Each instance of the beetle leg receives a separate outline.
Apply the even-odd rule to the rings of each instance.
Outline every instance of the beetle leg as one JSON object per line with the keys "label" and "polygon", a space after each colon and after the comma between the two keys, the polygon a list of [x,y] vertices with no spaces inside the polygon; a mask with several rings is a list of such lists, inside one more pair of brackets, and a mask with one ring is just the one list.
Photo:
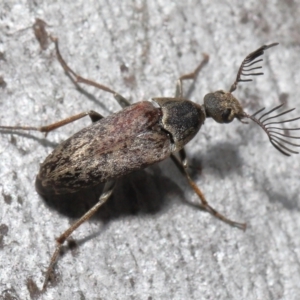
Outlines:
{"label": "beetle leg", "polygon": [[67,118],[49,125],[39,127],[27,126],[0,126],[0,131],[1,129],[8,130],[30,130],[43,132],[46,134],[51,131],[75,121],[82,118],[86,116],[88,116],[91,118],[92,122],[96,122],[104,117],[100,114],[94,111],[90,111],[88,112],[84,112]]}
{"label": "beetle leg", "polygon": [[76,83],[83,83],[88,85],[93,86],[104,91],[111,93],[120,105],[123,109],[124,108],[130,105],[130,102],[125,98],[124,97],[113,90],[106,86],[86,78],[84,78],[79,75],[72,70],[67,64],[61,55],[58,45],[58,39],[54,37],[51,36],[51,40],[55,43],[56,54],[59,61],[61,65],[65,71],[71,78]]}
{"label": "beetle leg", "polygon": [[200,207],[208,212],[217,218],[230,225],[238,228],[244,230],[246,229],[246,224],[244,223],[239,223],[231,220],[227,218],[223,215],[218,212],[212,207],[209,205],[204,195],[193,180],[191,178],[187,171],[188,164],[187,163],[186,154],[184,150],[185,149],[183,149],[179,151],[179,158],[173,154],[171,156],[172,159],[175,164],[181,172],[187,179],[189,183],[189,184],[198,196],[201,201],[200,206]]}
{"label": "beetle leg", "polygon": [[57,244],[54,252],[51,258],[50,263],[46,272],[45,278],[43,286],[43,291],[45,291],[52,272],[54,266],[59,256],[61,248],[63,244],[70,235],[81,225],[86,221],[90,219],[97,211],[109,198],[112,194],[115,184],[116,181],[109,181],[105,183],[102,194],[101,195],[98,202],[78,220],[70,227],[56,239]]}
{"label": "beetle leg", "polygon": [[175,98],[183,98],[183,89],[182,84],[183,86],[183,80],[188,80],[190,79],[195,81],[200,71],[205,65],[208,61],[209,60],[209,56],[208,55],[204,53],[203,56],[203,58],[201,62],[193,72],[183,75],[178,79],[176,85]]}

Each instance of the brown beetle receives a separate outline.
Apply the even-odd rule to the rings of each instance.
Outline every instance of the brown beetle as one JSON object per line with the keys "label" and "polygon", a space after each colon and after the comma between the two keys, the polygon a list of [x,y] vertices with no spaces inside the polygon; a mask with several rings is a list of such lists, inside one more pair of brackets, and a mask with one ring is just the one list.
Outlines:
{"label": "brown beetle", "polygon": [[[219,213],[209,205],[201,191],[190,177],[187,171],[187,161],[185,152],[183,147],[197,134],[207,117],[212,117],[217,123],[229,123],[236,118],[245,124],[244,119],[249,118],[258,124],[266,132],[272,145],[283,154],[288,156],[292,153],[299,153],[290,148],[300,146],[291,142],[286,138],[295,139],[300,138],[283,133],[283,129],[275,125],[291,122],[300,119],[300,117],[281,121],[275,119],[292,111],[292,109],[280,113],[274,116],[268,116],[273,112],[281,108],[283,104],[279,105],[258,118],[254,117],[264,109],[262,109],[252,115],[245,113],[239,102],[232,94],[239,82],[249,81],[253,79],[242,79],[241,76],[254,76],[264,74],[253,71],[263,67],[255,65],[263,59],[256,59],[264,54],[265,50],[277,45],[277,43],[263,46],[248,55],[241,64],[235,81],[227,93],[221,90],[205,95],[204,104],[200,105],[183,98],[182,81],[189,79],[195,80],[199,72],[208,61],[208,56],[204,55],[203,60],[194,72],[180,77],[177,82],[175,98],[152,98],[153,102],[147,101],[139,102],[131,105],[126,99],[110,88],[79,76],[66,64],[59,51],[57,39],[53,38],[58,59],[65,71],[79,83],[84,83],[98,88],[113,94],[123,110],[105,118],[94,111],[84,112],[53,124],[41,127],[7,126],[0,126],[0,129],[17,130],[34,130],[47,133],[51,131],[88,115],[91,119],[93,124],[83,129],[59,145],[45,160],[42,164],[36,179],[36,188],[39,194],[43,196],[50,194],[71,194],[86,188],[91,188],[101,183],[105,183],[103,191],[96,205],[92,208],[67,230],[57,238],[57,246],[48,268],[43,288],[45,289],[52,269],[59,255],[60,248],[73,231],[92,216],[98,209],[111,196],[116,180],[120,177],[132,172],[146,167],[170,157],[186,178],[201,201],[201,207],[216,217],[231,225],[242,229],[246,229],[246,224],[232,221]],[[290,130],[300,130],[300,128],[290,128]]]}

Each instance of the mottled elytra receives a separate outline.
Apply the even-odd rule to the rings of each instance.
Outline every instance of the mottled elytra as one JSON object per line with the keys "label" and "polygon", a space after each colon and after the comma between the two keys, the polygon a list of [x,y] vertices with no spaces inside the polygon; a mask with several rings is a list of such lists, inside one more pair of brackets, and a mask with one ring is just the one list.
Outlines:
{"label": "mottled elytra", "polygon": [[[0,130],[33,130],[46,133],[86,116],[91,118],[93,124],[78,132],[62,143],[49,155],[41,165],[39,172],[36,178],[36,189],[41,196],[52,195],[71,194],[86,188],[92,188],[100,183],[104,183],[104,188],[98,202],[74,224],[56,239],[57,245],[52,257],[47,271],[43,289],[46,289],[50,274],[58,257],[62,245],[75,229],[91,217],[111,196],[117,179],[129,173],[146,167],[170,157],[186,179],[201,201],[200,207],[213,215],[217,218],[235,227],[245,230],[246,224],[232,221],[221,214],[209,205],[204,195],[191,178],[188,172],[188,165],[184,147],[197,133],[209,116],[219,123],[229,123],[236,118],[245,124],[245,119],[250,119],[256,123],[264,130],[273,146],[283,154],[288,156],[297,153],[294,148],[300,146],[290,141],[300,137],[288,135],[287,130],[300,130],[300,128],[280,128],[280,124],[297,121],[300,117],[284,120],[277,119],[284,115],[290,113],[293,109],[280,112],[281,104],[256,118],[264,108],[251,115],[246,113],[239,102],[232,94],[236,89],[239,82],[252,81],[251,77],[264,74],[255,70],[263,68],[258,65],[265,50],[278,45],[278,43],[263,46],[248,55],[241,64],[234,82],[228,92],[221,90],[207,94],[204,98],[204,104],[200,105],[183,97],[182,81],[190,79],[195,80],[199,72],[208,61],[208,56],[204,54],[203,60],[192,73],[181,76],[177,81],[175,97],[163,98],[154,98],[150,101],[142,101],[131,105],[127,99],[108,87],[77,75],[67,64],[61,55],[58,46],[58,39],[51,37],[54,43],[58,59],[64,70],[78,83],[83,83],[111,93],[121,106],[122,110],[107,117],[101,115],[93,111],[84,112],[47,126],[38,127],[20,126],[0,126]],[[271,114],[276,111],[275,115]]]}

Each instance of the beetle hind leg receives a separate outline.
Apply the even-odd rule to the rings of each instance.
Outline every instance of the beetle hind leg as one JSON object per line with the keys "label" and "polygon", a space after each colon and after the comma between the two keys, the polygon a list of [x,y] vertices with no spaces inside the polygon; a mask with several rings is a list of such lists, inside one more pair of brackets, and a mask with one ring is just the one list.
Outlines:
{"label": "beetle hind leg", "polygon": [[42,291],[45,291],[50,278],[54,267],[60,254],[60,251],[63,244],[72,233],[80,226],[86,221],[90,219],[98,210],[110,197],[112,195],[115,184],[115,181],[109,181],[105,183],[103,190],[98,202],[89,210],[78,220],[63,233],[56,239],[57,244],[54,252],[51,258],[50,263],[46,272],[45,278]]}
{"label": "beetle hind leg", "polygon": [[246,229],[246,224],[233,221],[229,219],[215,210],[214,208],[210,206],[201,190],[200,190],[196,184],[191,178],[187,171],[187,161],[184,149],[182,149],[179,153],[179,158],[173,154],[171,156],[172,159],[175,164],[181,172],[187,179],[189,183],[189,184],[198,196],[201,202],[200,207],[205,210],[211,214],[215,217],[228,224],[234,227],[244,230]]}
{"label": "beetle hind leg", "polygon": [[81,76],[76,73],[71,69],[63,58],[60,52],[58,44],[58,39],[52,36],[51,35],[51,39],[54,43],[57,57],[61,65],[65,71],[71,78],[73,80],[77,83],[83,83],[88,85],[93,86],[104,91],[111,93],[120,105],[123,109],[124,108],[130,105],[130,102],[124,97],[110,88],[106,86],[89,79],[81,77]]}

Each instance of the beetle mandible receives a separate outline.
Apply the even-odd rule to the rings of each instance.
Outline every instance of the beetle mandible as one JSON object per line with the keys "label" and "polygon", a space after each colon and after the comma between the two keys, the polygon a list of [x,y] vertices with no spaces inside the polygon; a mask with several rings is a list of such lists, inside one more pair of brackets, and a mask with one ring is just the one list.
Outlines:
{"label": "beetle mandible", "polygon": [[[204,195],[191,178],[187,170],[188,165],[184,147],[197,133],[209,116],[219,123],[231,123],[235,118],[244,123],[244,119],[250,119],[259,125],[266,133],[272,145],[283,154],[287,156],[298,153],[290,147],[300,147],[300,145],[293,143],[287,139],[299,139],[300,137],[292,136],[282,133],[284,129],[275,125],[291,122],[300,119],[300,117],[281,121],[275,119],[292,111],[291,109],[270,117],[271,113],[281,108],[283,104],[279,105],[257,118],[255,116],[262,112],[264,108],[251,115],[246,113],[239,102],[232,94],[236,89],[239,82],[253,81],[250,79],[243,79],[242,76],[257,76],[264,73],[254,71],[263,67],[256,65],[263,60],[260,58],[266,50],[279,44],[264,45],[248,55],[243,61],[239,69],[235,80],[228,93],[222,90],[207,94],[204,98],[204,104],[200,105],[183,97],[182,84],[184,80],[195,80],[199,72],[208,61],[208,55],[204,54],[203,60],[193,72],[182,76],[177,80],[175,97],[155,98],[150,101],[143,101],[131,105],[128,100],[110,88],[80,76],[71,69],[60,54],[57,38],[51,37],[55,45],[57,58],[65,71],[77,82],[93,86],[112,94],[123,109],[121,111],[105,117],[93,111],[84,112],[47,126],[38,127],[24,126],[0,126],[1,130],[33,130],[46,133],[86,116],[91,118],[93,124],[78,132],[59,145],[42,163],[36,179],[36,190],[40,195],[73,193],[85,188],[90,188],[102,182],[105,186],[98,202],[75,223],[56,239],[57,245],[50,262],[42,289],[46,289],[50,274],[57,260],[62,245],[75,229],[91,217],[111,196],[117,179],[129,173],[146,167],[170,157],[183,175],[187,178],[189,184],[196,193],[201,201],[201,207],[219,219],[235,227],[245,230],[246,224],[232,221],[219,213],[209,205]],[[289,128],[293,130],[300,130],[300,128]]]}

